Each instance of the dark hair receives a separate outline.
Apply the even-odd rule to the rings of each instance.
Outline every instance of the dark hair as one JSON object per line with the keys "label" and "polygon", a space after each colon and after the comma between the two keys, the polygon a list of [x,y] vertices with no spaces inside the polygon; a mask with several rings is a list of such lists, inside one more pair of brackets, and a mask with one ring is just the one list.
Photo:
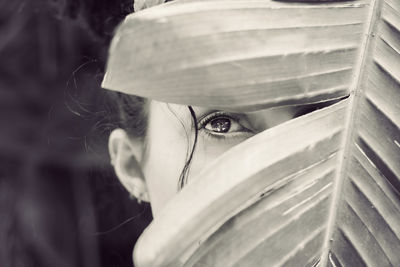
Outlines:
{"label": "dark hair", "polygon": [[56,11],[58,17],[62,18],[66,17],[84,23],[79,23],[85,26],[92,34],[100,39],[103,39],[107,43],[112,38],[115,28],[123,19],[126,15],[133,12],[134,0],[53,0],[48,2],[50,3]]}
{"label": "dark hair", "polygon": [[115,104],[117,108],[119,116],[119,125],[115,125],[126,130],[128,134],[134,138],[138,138],[143,139],[146,135],[147,131],[148,111],[148,101],[144,98],[137,96],[120,93],[110,92],[110,94],[115,94]]}
{"label": "dark hair", "polygon": [[[126,15],[133,12],[134,0],[77,0],[73,1],[69,0],[54,0],[52,4],[57,8],[59,16],[66,16],[78,20],[84,21],[86,25],[95,36],[101,39],[108,44],[112,36],[115,28],[122,20]],[[130,136],[134,138],[139,138],[144,141],[147,133],[148,111],[148,100],[138,96],[128,95],[123,93],[109,92],[108,95],[116,108],[110,110],[118,112],[118,118],[110,114],[109,125],[113,128],[120,128],[125,129]],[[197,121],[194,111],[191,106],[187,106],[192,118],[192,127],[195,131],[195,139],[192,148],[188,153],[187,160],[180,175],[178,183],[178,189],[180,189],[186,184],[191,162],[196,145],[198,136]]]}
{"label": "dark hair", "polygon": [[195,136],[193,145],[186,162],[179,178],[178,185],[178,190],[182,189],[187,182],[187,178],[190,168],[190,164],[192,160],[195,149],[197,144],[198,132],[198,125],[196,116],[194,111],[192,107],[188,105],[188,108],[192,118],[192,127],[195,131]]}

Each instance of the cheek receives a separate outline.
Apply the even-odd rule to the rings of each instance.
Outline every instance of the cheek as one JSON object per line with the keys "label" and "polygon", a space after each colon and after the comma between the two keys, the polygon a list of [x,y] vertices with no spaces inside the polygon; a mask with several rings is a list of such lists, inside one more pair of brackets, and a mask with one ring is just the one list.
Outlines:
{"label": "cheek", "polygon": [[233,140],[210,140],[206,137],[202,137],[200,134],[198,141],[195,151],[193,159],[190,166],[190,171],[188,177],[188,181],[191,181],[213,161],[231,148],[240,143],[246,140],[246,138],[241,138]]}
{"label": "cheek", "polygon": [[151,106],[150,114],[147,137],[147,147],[146,156],[143,162],[142,168],[145,178],[150,197],[153,214],[156,215],[165,205],[178,191],[178,183],[180,174],[185,164],[188,145],[188,141],[184,129],[175,116],[160,105]]}
{"label": "cheek", "polygon": [[[149,136],[150,137],[146,160],[143,169],[150,196],[152,209],[155,216],[162,210],[170,199],[177,194],[179,178],[186,162],[188,158],[188,148],[190,152],[193,145],[188,143],[188,138],[182,131],[182,125],[178,125],[179,130],[169,124],[164,126],[162,131],[157,133],[153,131]],[[231,142],[211,141],[199,136],[193,158],[190,164],[190,170],[188,174],[188,182],[192,181],[205,167],[222,154],[243,140],[238,140]]]}
{"label": "cheek", "polygon": [[150,196],[153,213],[157,213],[165,204],[165,203],[177,193],[179,176],[183,167],[184,157],[181,155],[185,155],[184,150],[177,145],[169,147],[165,144],[163,149],[158,149],[155,147],[149,150],[147,159],[143,169],[149,194]]}

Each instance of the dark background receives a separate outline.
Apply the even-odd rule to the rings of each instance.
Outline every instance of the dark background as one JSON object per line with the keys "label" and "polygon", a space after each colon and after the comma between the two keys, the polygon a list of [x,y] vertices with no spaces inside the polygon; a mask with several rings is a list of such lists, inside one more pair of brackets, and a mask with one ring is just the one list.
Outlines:
{"label": "dark background", "polygon": [[106,146],[107,138],[116,120],[113,103],[109,100],[108,93],[100,88],[109,41],[115,27],[125,14],[133,11],[133,1],[112,0],[0,0],[0,178],[0,265],[6,267],[53,267],[98,266],[111,267],[132,266],[131,254],[135,241],[151,219],[150,207],[145,204],[138,204],[121,186],[110,167]]}

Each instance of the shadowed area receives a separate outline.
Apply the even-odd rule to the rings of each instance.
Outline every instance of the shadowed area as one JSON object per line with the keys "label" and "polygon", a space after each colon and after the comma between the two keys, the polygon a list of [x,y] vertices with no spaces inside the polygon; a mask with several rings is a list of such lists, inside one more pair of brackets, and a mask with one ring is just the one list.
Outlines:
{"label": "shadowed area", "polygon": [[108,41],[115,25],[127,13],[132,11],[130,1],[28,1],[18,0],[9,2],[3,0],[0,4],[0,100],[1,117],[0,146],[0,256],[2,266],[53,266],[113,266],[117,267],[132,266],[131,253],[136,239],[151,219],[150,207],[133,201],[119,183],[109,165],[106,140],[111,129],[114,108],[103,91],[99,87],[102,76]]}

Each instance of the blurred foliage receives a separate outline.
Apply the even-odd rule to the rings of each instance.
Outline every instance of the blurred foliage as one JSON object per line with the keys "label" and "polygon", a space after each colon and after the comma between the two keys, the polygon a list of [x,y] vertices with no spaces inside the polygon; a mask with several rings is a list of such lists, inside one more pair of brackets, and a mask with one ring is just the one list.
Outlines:
{"label": "blurred foliage", "polygon": [[24,266],[34,267],[59,266],[132,266],[131,251],[138,236],[151,219],[149,205],[140,205],[130,199],[110,169],[106,148],[106,141],[113,124],[113,104],[108,102],[107,93],[98,87],[102,78],[108,42],[115,26],[126,13],[132,11],[130,1],[58,0],[26,1],[20,0],[8,1],[2,0],[0,4],[0,115],[1,121],[0,142],[0,260],[3,266],[17,267]]}

